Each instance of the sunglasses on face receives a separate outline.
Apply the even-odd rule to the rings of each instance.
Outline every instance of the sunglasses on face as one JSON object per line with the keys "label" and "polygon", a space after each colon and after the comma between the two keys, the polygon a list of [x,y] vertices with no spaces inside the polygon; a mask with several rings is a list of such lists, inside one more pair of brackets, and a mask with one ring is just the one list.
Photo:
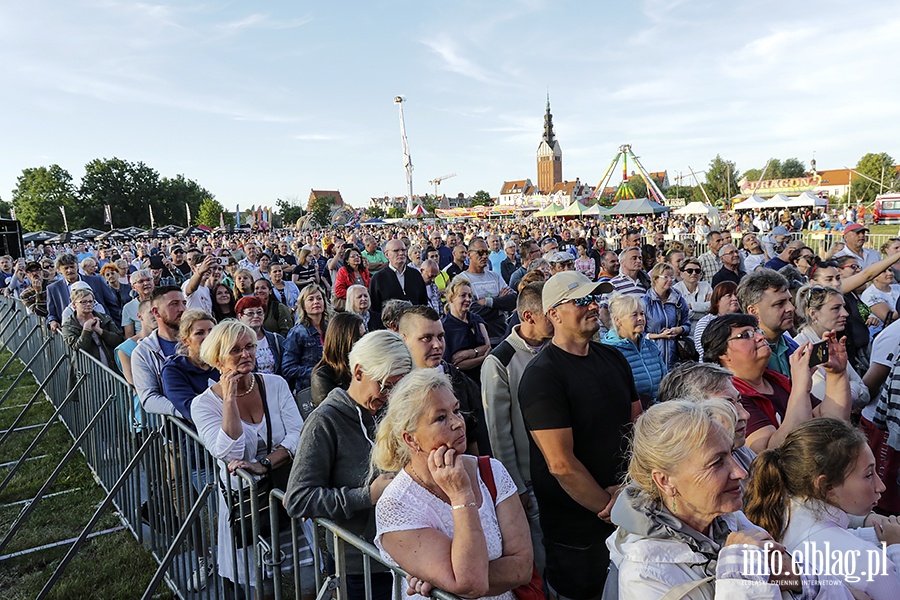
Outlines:
{"label": "sunglasses on face", "polygon": [[589,294],[580,298],[569,300],[571,302],[576,306],[580,307],[584,307],[588,306],[593,303],[600,303],[602,299],[602,295],[596,294]]}
{"label": "sunglasses on face", "polygon": [[471,251],[475,254],[481,257],[487,256],[491,255],[489,250],[481,249],[483,250],[477,250]]}
{"label": "sunglasses on face", "polygon": [[701,273],[701,269],[695,268],[689,268],[685,269],[681,269],[683,273],[692,274],[699,274]]}

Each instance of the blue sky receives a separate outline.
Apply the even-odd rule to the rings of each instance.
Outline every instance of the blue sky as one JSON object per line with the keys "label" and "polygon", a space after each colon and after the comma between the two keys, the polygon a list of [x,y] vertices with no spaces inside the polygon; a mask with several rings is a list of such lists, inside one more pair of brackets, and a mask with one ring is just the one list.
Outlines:
{"label": "blue sky", "polygon": [[278,197],[305,201],[311,189],[340,189],[347,202],[364,207],[369,197],[406,192],[394,95],[402,94],[417,194],[432,190],[427,180],[456,171],[441,187],[446,194],[486,190],[496,196],[504,179],[536,178],[535,151],[540,140],[546,94],[549,89],[556,132],[563,149],[563,177],[597,184],[620,144],[630,143],[646,168],[676,174],[702,170],[718,152],[743,170],[762,166],[769,156],[815,158],[820,169],[852,167],[864,152],[885,151],[900,161],[900,87],[896,59],[900,54],[900,15],[892,2],[742,2],[651,0],[629,2],[524,0],[519,2],[265,2],[78,0],[6,0],[0,8],[0,196],[7,201],[23,168],[59,163],[78,180],[88,160],[115,157],[146,163],[167,177],[181,173],[208,188],[226,207],[273,204]]}

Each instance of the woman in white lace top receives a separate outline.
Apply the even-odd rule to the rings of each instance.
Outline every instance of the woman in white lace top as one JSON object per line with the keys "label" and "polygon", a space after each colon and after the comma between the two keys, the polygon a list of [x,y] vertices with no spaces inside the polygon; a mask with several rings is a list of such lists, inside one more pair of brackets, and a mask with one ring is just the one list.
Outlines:
{"label": "woman in white lace top", "polygon": [[382,494],[376,506],[377,535],[375,542],[385,560],[406,570],[410,575],[405,584],[417,599],[433,586],[466,598],[493,597],[514,600],[512,589],[529,582],[532,573],[533,557],[528,524],[513,481],[500,462],[492,459],[491,466],[496,487],[496,502],[479,474],[476,457],[462,455],[466,448],[465,423],[448,377],[435,369],[417,369],[401,380],[390,397],[387,412],[378,429],[371,459],[376,470],[398,473]]}

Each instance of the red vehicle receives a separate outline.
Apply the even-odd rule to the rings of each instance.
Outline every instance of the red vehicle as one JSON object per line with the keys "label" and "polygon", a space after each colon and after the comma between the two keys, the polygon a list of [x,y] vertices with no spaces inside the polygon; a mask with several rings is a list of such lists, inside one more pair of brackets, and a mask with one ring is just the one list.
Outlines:
{"label": "red vehicle", "polygon": [[891,193],[877,196],[873,208],[873,216],[875,224],[900,224],[900,193]]}

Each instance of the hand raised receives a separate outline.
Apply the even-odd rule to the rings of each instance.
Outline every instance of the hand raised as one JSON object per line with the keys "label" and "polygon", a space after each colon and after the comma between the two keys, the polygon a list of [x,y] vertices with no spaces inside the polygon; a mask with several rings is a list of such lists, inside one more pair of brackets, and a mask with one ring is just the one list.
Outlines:
{"label": "hand raised", "polygon": [[474,500],[471,482],[464,464],[455,450],[445,445],[434,449],[430,452],[427,461],[428,468],[434,481],[449,498],[453,504],[467,503]]}

